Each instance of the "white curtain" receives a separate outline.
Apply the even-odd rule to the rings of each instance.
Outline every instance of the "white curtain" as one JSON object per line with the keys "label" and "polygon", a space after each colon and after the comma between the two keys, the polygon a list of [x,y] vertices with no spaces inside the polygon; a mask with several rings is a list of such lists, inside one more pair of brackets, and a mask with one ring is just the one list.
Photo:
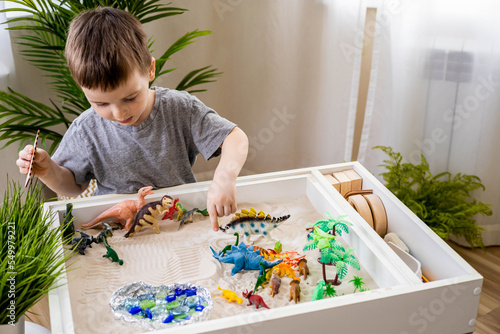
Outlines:
{"label": "white curtain", "polygon": [[500,244],[500,178],[497,171],[500,160],[500,67],[500,21],[498,17],[500,2],[492,0],[474,1],[437,0],[395,2],[386,0],[378,10],[375,52],[379,56],[372,68],[377,74],[369,93],[369,101],[374,107],[367,111],[362,136],[359,160],[377,175],[382,170],[378,165],[385,157],[383,153],[370,149],[376,145],[387,145],[402,153],[405,159],[411,162],[419,162],[420,152],[425,155],[434,174],[445,171],[477,175],[486,187],[486,191],[477,191],[473,194],[477,200],[493,205],[493,217],[477,216],[477,223],[488,230],[482,235],[486,245]]}
{"label": "white curtain", "polygon": [[[344,160],[346,129],[349,108],[356,107],[351,102],[352,86],[357,87],[358,76],[352,75],[361,53],[361,44],[352,45],[360,35],[364,21],[364,11],[360,2],[347,1],[287,0],[215,0],[211,1],[187,0],[177,4],[191,10],[187,13],[160,23],[145,26],[149,34],[155,36],[158,54],[172,42],[188,30],[199,29],[209,29],[215,34],[200,39],[171,60],[170,66],[189,69],[212,64],[224,73],[215,84],[207,86],[209,92],[197,94],[201,100],[241,127],[250,138],[250,153],[242,174],[258,173],[340,162]],[[172,75],[160,78],[155,84],[168,87],[174,87],[184,73],[177,70]],[[213,169],[214,163],[198,161],[195,170],[201,180],[203,171]]]}
{"label": "white curtain", "polygon": [[[0,27],[0,90],[6,90],[8,83],[10,77],[11,81],[13,76],[14,70],[14,65],[11,46],[10,37],[7,30],[5,29],[5,25]],[[5,13],[0,13],[0,24],[6,21]],[[5,5],[4,1],[0,1],[0,10],[4,9]]]}

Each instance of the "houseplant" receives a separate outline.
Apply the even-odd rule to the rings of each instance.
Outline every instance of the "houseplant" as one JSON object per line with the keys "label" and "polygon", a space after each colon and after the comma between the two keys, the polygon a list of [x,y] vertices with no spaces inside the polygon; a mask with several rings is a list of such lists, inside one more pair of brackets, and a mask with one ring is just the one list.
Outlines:
{"label": "houseplant", "polygon": [[[41,144],[52,155],[64,134],[53,129],[58,125],[63,125],[64,131],[68,128],[74,118],[90,106],[82,91],[72,78],[64,57],[67,30],[72,19],[81,12],[101,6],[109,6],[126,10],[135,16],[142,24],[185,13],[188,10],[160,3],[156,0],[68,0],[64,1],[42,0],[35,1],[27,0],[5,0],[25,6],[18,9],[5,9],[1,12],[14,11],[22,12],[28,15],[20,18],[13,18],[4,23],[11,25],[8,30],[21,30],[29,32],[19,36],[16,42],[23,46],[22,54],[29,62],[43,71],[52,79],[50,84],[57,97],[57,101],[51,101],[51,106],[41,103],[9,88],[8,92],[0,91],[0,140],[6,140],[4,147],[16,142],[22,147],[33,138],[38,129],[40,129]],[[175,54],[193,42],[199,37],[211,34],[209,30],[194,30],[183,35],[156,59],[156,78],[175,70],[174,68],[164,69],[165,64]],[[185,90],[191,93],[204,91],[204,89],[194,89],[195,86],[213,81],[221,73],[208,66],[188,72],[177,86],[177,90]],[[149,49],[153,48],[154,40],[150,39]],[[47,147],[47,139],[52,143]]]}
{"label": "houseplant", "polygon": [[435,175],[431,174],[428,162],[422,153],[420,165],[404,162],[401,154],[393,151],[392,147],[378,146],[375,149],[380,149],[390,157],[381,166],[385,167],[388,171],[381,174],[386,182],[386,187],[392,192],[411,210],[437,234],[444,240],[448,240],[451,234],[465,239],[471,247],[479,246],[484,247],[481,234],[484,228],[475,224],[474,215],[479,214],[490,216],[492,212],[490,205],[479,202],[472,197],[472,191],[479,189],[486,189],[477,176],[458,173],[453,176],[450,172],[445,172]]}
{"label": "houseplant", "polygon": [[0,275],[0,327],[5,325],[7,330],[21,319],[26,312],[35,304],[51,289],[57,286],[61,277],[65,272],[64,264],[75,252],[63,250],[62,243],[63,232],[60,227],[52,228],[51,212],[43,212],[41,193],[37,184],[33,183],[24,191],[21,185],[12,181],[8,181],[3,202],[0,207]]}

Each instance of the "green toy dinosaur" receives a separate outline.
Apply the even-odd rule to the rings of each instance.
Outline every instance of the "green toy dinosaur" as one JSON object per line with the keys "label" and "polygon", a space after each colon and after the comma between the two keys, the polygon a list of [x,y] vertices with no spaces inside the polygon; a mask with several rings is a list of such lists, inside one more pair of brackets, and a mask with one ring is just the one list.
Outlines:
{"label": "green toy dinosaur", "polygon": [[[263,263],[262,262],[258,264],[261,266],[262,274],[260,274],[257,278],[257,279],[253,292],[255,294],[259,287],[260,286],[262,286],[263,289],[265,289],[264,285],[267,280],[266,277],[266,271]],[[269,270],[271,270],[270,268]]]}
{"label": "green toy dinosaur", "polygon": [[102,256],[104,257],[111,258],[112,262],[118,262],[121,266],[124,263],[122,259],[121,260],[115,250],[112,249],[107,243],[107,238],[105,238],[104,237],[103,242],[107,250],[107,253]]}

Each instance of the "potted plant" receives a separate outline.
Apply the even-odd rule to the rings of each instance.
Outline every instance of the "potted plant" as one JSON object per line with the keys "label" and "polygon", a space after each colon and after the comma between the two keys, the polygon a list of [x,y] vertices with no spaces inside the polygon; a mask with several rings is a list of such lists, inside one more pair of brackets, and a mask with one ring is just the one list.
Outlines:
{"label": "potted plant", "polygon": [[24,333],[24,316],[26,312],[52,289],[59,284],[59,280],[65,272],[65,262],[75,253],[63,250],[63,231],[61,227],[52,227],[51,212],[44,212],[40,189],[35,182],[25,192],[20,184],[9,181],[4,196],[0,209],[0,275],[0,333]]}
{"label": "potted plant", "polygon": [[[59,101],[52,101],[50,105],[43,104],[9,88],[8,92],[0,91],[0,140],[6,140],[4,147],[16,142],[22,147],[31,140],[39,128],[42,144],[51,155],[55,151],[64,134],[54,130],[54,126],[63,125],[65,129],[69,127],[73,119],[90,106],[79,86],[74,81],[66,64],[64,53],[68,28],[73,18],[81,12],[101,6],[109,6],[129,11],[143,24],[164,18],[185,13],[188,10],[159,3],[159,0],[122,0],[118,1],[102,0],[68,0],[64,1],[42,0],[35,1],[27,0],[5,0],[24,6],[23,8],[5,9],[1,12],[13,11],[24,12],[27,16],[8,20],[5,24],[10,24],[9,30],[21,30],[29,32],[19,36],[16,42],[23,46],[22,54],[29,62],[43,71],[52,79],[51,85]],[[164,69],[164,65],[173,55],[194,42],[196,38],[210,34],[208,30],[194,30],[183,35],[156,59],[156,78],[175,70],[175,68]],[[192,89],[197,85],[214,82],[214,78],[222,74],[208,66],[188,72],[175,88],[179,90],[185,90],[191,93],[206,91],[203,89]],[[155,40],[151,40],[149,46],[151,50]],[[49,148],[46,143],[47,139],[52,142]]]}
{"label": "potted plant", "polygon": [[416,165],[408,162],[404,162],[401,154],[393,151],[392,147],[378,146],[375,149],[380,149],[390,157],[381,166],[386,168],[387,172],[381,174],[386,182],[386,187],[423,221],[438,235],[444,240],[448,240],[451,233],[457,237],[464,237],[471,247],[479,246],[484,249],[481,232],[485,229],[475,224],[474,215],[479,214],[490,216],[492,212],[490,205],[478,202],[473,198],[471,192],[477,189],[486,189],[477,176],[458,173],[453,176],[450,172],[445,172],[435,175],[431,174],[428,162],[422,153],[420,164]]}

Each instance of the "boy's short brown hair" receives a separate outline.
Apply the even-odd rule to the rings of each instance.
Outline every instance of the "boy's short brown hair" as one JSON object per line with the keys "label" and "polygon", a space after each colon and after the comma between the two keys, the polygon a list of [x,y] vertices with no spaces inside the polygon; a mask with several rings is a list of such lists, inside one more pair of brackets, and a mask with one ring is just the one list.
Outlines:
{"label": "boy's short brown hair", "polygon": [[65,51],[65,56],[72,76],[79,85],[88,89],[99,88],[104,91],[114,90],[124,82],[134,70],[138,70],[141,74],[146,74],[151,66],[151,55],[148,48],[146,35],[140,22],[131,14],[125,11],[108,7],[100,7],[95,9],[82,13],[74,19],[70,26]]}

